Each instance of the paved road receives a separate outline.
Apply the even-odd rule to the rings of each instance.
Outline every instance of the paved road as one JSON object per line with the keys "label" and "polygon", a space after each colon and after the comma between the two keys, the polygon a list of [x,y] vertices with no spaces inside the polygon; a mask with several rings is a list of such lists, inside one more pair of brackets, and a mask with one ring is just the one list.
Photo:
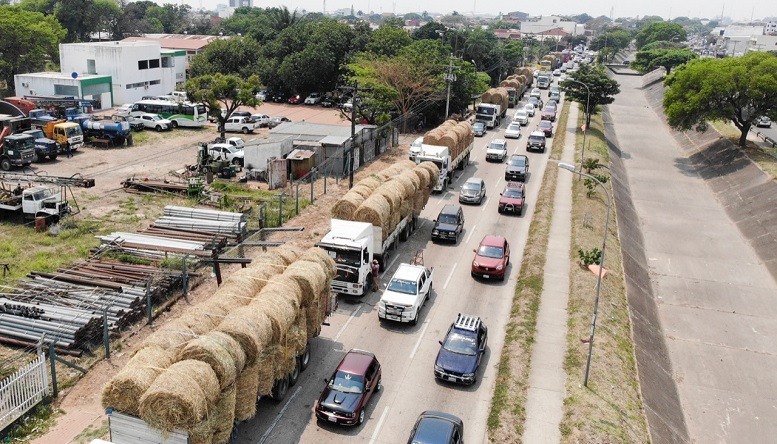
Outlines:
{"label": "paved road", "polygon": [[[443,195],[433,195],[421,216],[421,226],[393,257],[381,282],[386,281],[400,262],[407,262],[416,250],[423,249],[425,264],[435,267],[434,295],[423,309],[417,326],[378,322],[375,306],[381,293],[369,294],[363,298],[344,299],[321,336],[315,340],[311,365],[282,404],[262,400],[258,416],[240,427],[237,443],[287,443],[306,442],[329,443],[356,442],[385,443],[400,442],[406,439],[418,414],[427,409],[444,410],[465,419],[465,441],[474,443],[486,441],[486,423],[514,288],[539,186],[547,161],[547,154],[529,153],[531,169],[528,181],[528,206],[522,217],[499,215],[496,210],[499,193],[504,186],[504,164],[485,163],[485,146],[489,140],[504,135],[501,128],[475,140],[475,148],[470,165]],[[383,389],[371,402],[365,424],[354,428],[333,427],[316,421],[311,409],[324,384],[323,378],[328,377],[345,352],[353,347],[374,351],[383,365]],[[479,315],[489,328],[489,343],[477,383],[469,388],[434,381],[433,365],[440,341],[458,312]],[[480,206],[465,206],[465,229],[457,245],[432,244],[429,240],[432,222],[444,204],[457,202],[459,188],[466,179],[475,175],[484,179],[487,185],[487,200]],[[469,269],[473,250],[484,235],[494,233],[505,235],[511,244],[512,254],[506,282],[475,281],[470,276]],[[525,153],[526,134],[537,125],[538,113],[520,140],[508,140],[509,153]]]}
{"label": "paved road", "polygon": [[[777,284],[728,216],[706,183],[688,166],[689,162],[672,137],[645,100],[639,77],[616,76],[622,90],[609,109],[626,169],[635,207],[641,223],[646,255],[663,332],[691,442],[703,443],[773,443],[777,434],[777,343],[773,340],[777,334]],[[643,387],[643,392],[657,390],[661,387]]]}

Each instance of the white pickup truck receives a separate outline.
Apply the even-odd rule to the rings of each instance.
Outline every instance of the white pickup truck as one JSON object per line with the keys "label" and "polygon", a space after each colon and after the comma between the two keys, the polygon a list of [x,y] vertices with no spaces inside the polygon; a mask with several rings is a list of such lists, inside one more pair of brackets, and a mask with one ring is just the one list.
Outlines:
{"label": "white pickup truck", "polygon": [[421,307],[429,298],[432,290],[433,274],[433,268],[427,268],[422,265],[401,264],[389,282],[378,304],[378,318],[402,322],[408,322],[413,325],[417,323]]}
{"label": "white pickup truck", "polygon": [[252,133],[257,126],[257,123],[251,122],[249,117],[240,116],[238,117],[230,117],[226,122],[224,128],[225,132],[242,132],[243,134]]}

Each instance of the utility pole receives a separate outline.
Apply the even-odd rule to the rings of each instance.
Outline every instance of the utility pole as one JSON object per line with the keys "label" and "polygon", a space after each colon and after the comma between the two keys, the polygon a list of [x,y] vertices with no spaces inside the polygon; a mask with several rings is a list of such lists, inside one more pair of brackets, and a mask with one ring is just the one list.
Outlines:
{"label": "utility pole", "polygon": [[455,58],[453,52],[449,58],[448,73],[444,75],[444,80],[448,83],[447,90],[446,108],[445,115],[446,120],[449,115],[449,110],[451,87],[451,83],[456,80],[456,76],[453,72],[454,67],[453,62]]}
{"label": "utility pole", "polygon": [[[348,151],[349,189],[353,188],[354,176],[354,154],[353,152],[355,144],[356,111],[359,101],[358,93],[359,93],[358,81],[354,81],[354,86],[342,86],[338,89],[353,92],[351,112],[351,145]],[[367,88],[361,88],[361,91],[365,91],[370,90]],[[363,159],[363,152],[360,158]]]}

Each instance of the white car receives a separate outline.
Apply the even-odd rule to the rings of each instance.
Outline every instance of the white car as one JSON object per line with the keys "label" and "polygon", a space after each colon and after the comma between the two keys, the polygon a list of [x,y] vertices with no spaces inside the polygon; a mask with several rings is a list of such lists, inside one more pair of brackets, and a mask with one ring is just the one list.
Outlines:
{"label": "white car", "polygon": [[541,92],[540,88],[536,88],[536,87],[532,89],[530,93],[530,97],[542,98],[541,97]]}
{"label": "white car", "polygon": [[421,307],[429,298],[432,290],[433,268],[427,268],[421,265],[400,264],[398,268],[387,285],[385,290],[378,304],[378,318],[400,322],[408,322],[413,325],[417,323]]}
{"label": "white car", "polygon": [[244,148],[245,144],[245,141],[239,137],[231,137],[227,139],[225,143],[226,143],[232,146],[240,149]]}
{"label": "white car", "polygon": [[321,100],[322,97],[320,93],[314,92],[305,97],[304,104],[309,105],[314,105],[318,104]]}
{"label": "white car", "polygon": [[225,160],[235,165],[243,166],[244,162],[244,149],[233,146],[228,143],[217,143],[208,146],[208,153],[213,160]]}
{"label": "white car", "polygon": [[417,138],[416,138],[409,148],[409,158],[414,161],[417,156],[421,153],[421,146],[423,142],[424,137],[422,136]]}
{"label": "white car", "polygon": [[263,89],[263,90],[257,92],[255,96],[256,99],[263,102],[266,101],[267,97],[267,90]]}
{"label": "white car", "polygon": [[[240,116],[235,117],[231,117],[227,120],[223,129],[227,132],[241,132],[244,134],[251,132],[258,126],[256,123],[250,121],[250,117]],[[219,131],[223,130],[219,126]]]}
{"label": "white car", "polygon": [[270,123],[271,118],[269,115],[263,114],[252,114],[249,119],[252,122],[257,126],[261,128],[269,126],[269,121]]}
{"label": "white car", "polygon": [[164,119],[158,115],[149,113],[144,113],[137,117],[143,124],[145,128],[154,129],[157,131],[167,130],[172,127],[172,123],[169,119]]}
{"label": "white car", "polygon": [[760,128],[762,127],[767,128],[771,127],[771,121],[769,117],[765,116],[759,116],[755,121],[755,126]]}
{"label": "white car", "polygon": [[516,111],[513,117],[513,122],[519,123],[519,124],[524,126],[528,125],[529,121],[529,117],[528,113],[525,109],[521,109],[521,110]]}
{"label": "white car", "polygon": [[535,106],[531,103],[527,103],[524,107],[524,109],[530,117],[534,117],[536,110]]}
{"label": "white car", "polygon": [[520,138],[520,131],[521,127],[520,123],[514,122],[510,123],[505,131],[505,138]]}
{"label": "white car", "polygon": [[507,155],[507,144],[506,140],[502,139],[494,139],[488,144],[486,152],[486,161],[495,161],[504,162]]}

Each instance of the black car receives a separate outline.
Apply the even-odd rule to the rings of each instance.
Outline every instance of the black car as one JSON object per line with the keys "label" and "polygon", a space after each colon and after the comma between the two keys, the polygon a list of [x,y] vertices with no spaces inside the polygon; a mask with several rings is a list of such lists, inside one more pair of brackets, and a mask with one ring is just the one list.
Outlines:
{"label": "black car", "polygon": [[274,92],[276,93],[271,93],[269,97],[274,103],[283,103],[287,100],[284,94],[279,92]]}
{"label": "black car", "polygon": [[525,181],[529,171],[529,159],[526,155],[512,154],[508,161],[505,172],[505,181]]}
{"label": "black car", "polygon": [[413,428],[410,436],[407,442],[409,444],[459,444],[463,443],[464,427],[463,420],[451,414],[437,411],[424,411],[417,420]]}
{"label": "black car", "polygon": [[444,206],[438,216],[434,221],[434,225],[431,236],[432,241],[452,240],[456,244],[459,234],[463,231],[464,219],[463,211],[459,205],[449,204]]}
{"label": "black car", "polygon": [[460,313],[455,321],[450,327],[444,340],[440,342],[441,346],[434,365],[434,373],[436,378],[446,381],[467,384],[472,384],[476,382],[478,369],[486,350],[487,338],[487,328],[479,317],[466,315]]}
{"label": "black car", "polygon": [[337,103],[335,99],[331,97],[323,97],[319,103],[322,107],[329,108],[334,107]]}

